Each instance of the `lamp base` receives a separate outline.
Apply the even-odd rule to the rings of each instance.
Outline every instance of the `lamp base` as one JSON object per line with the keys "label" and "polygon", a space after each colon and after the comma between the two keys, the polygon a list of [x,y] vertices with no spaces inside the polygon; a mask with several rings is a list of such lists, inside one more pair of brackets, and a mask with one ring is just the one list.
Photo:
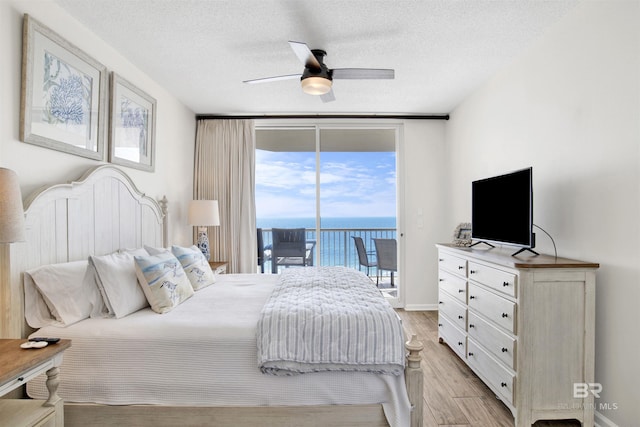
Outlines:
{"label": "lamp base", "polygon": [[207,232],[207,227],[199,227],[198,232],[197,247],[201,250],[206,260],[209,261],[210,257],[210,253],[209,242]]}

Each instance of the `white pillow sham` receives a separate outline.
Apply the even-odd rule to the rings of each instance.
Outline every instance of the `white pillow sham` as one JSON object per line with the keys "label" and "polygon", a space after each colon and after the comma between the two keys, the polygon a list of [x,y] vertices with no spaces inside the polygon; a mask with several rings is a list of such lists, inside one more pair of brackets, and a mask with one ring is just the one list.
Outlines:
{"label": "white pillow sham", "polygon": [[174,308],[193,295],[194,291],[179,261],[170,252],[165,252],[157,255],[135,256],[135,269],[141,287],[152,309],[158,313],[165,313],[170,311]]}
{"label": "white pillow sham", "polygon": [[208,262],[201,251],[195,245],[188,248],[173,245],[171,249],[172,253],[180,262],[194,290],[202,289],[214,283],[215,283],[215,276]]}
{"label": "white pillow sham", "polygon": [[110,317],[120,318],[144,308],[149,305],[144,293],[138,284],[135,268],[134,256],[146,256],[147,252],[141,248],[133,251],[119,252],[101,256],[89,256],[89,263],[95,270],[95,282],[101,294],[108,313]]}
{"label": "white pillow sham", "polygon": [[88,260],[82,260],[73,262],[45,265],[25,272],[25,316],[30,326],[37,328],[52,324],[59,326],[67,326],[89,317],[92,310],[94,301],[101,299],[99,291],[94,282],[87,274]]}

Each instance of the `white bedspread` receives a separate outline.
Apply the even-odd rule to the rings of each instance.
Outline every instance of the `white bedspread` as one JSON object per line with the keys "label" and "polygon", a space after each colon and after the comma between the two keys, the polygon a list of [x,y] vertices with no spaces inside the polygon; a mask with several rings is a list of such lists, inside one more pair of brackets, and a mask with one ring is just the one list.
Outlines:
{"label": "white bedspread", "polygon": [[263,372],[276,375],[290,375],[326,371],[357,371],[396,375],[403,374],[405,360],[402,323],[399,317],[368,277],[361,272],[344,267],[315,267],[290,269],[282,273],[279,282],[262,310],[257,329],[257,343],[260,368]]}
{"label": "white bedspread", "polygon": [[[72,339],[72,347],[65,351],[60,373],[59,395],[67,402],[88,402],[117,405],[140,404],[203,406],[321,405],[326,404],[382,404],[391,427],[409,425],[410,405],[406,393],[404,376],[381,375],[359,372],[325,372],[285,377],[261,374],[257,361],[256,328],[260,312],[278,279],[277,275],[219,275],[215,284],[200,291],[169,313],[157,314],[147,308],[120,319],[88,319],[65,328],[45,327],[32,335]],[[45,376],[28,383],[27,393],[33,398],[46,398]]]}

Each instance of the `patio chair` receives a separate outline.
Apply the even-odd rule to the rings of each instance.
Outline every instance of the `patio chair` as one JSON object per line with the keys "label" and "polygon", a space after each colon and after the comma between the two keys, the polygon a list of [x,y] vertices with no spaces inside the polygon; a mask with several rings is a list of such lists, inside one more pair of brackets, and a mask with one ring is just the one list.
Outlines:
{"label": "patio chair", "polygon": [[264,273],[265,254],[264,247],[263,231],[262,228],[257,228],[257,263],[260,267],[260,273]]}
{"label": "patio chair", "polygon": [[305,228],[288,229],[272,228],[272,242],[271,255],[272,273],[277,273],[279,266],[307,266],[307,253],[305,232]]}
{"label": "patio chair", "polygon": [[[361,267],[364,266],[366,267],[366,273],[369,277],[370,267],[377,267],[377,262],[369,260],[369,256],[375,257],[375,252],[373,251],[367,252],[362,238],[357,236],[350,236],[353,238],[357,253],[359,262],[359,269],[361,272]],[[379,276],[376,272],[376,284],[380,283],[379,282]]]}
{"label": "patio chair", "polygon": [[385,270],[391,272],[391,286],[394,287],[394,272],[397,272],[397,243],[395,239],[373,239],[376,249],[377,267],[378,271]]}

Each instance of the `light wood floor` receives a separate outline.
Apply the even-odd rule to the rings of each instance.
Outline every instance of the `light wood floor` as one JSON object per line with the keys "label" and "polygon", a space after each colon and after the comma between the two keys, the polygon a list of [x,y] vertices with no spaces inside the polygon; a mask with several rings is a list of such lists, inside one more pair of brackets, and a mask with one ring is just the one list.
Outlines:
{"label": "light wood floor", "polygon": [[[422,353],[422,367],[424,374],[424,427],[440,426],[513,427],[514,423],[511,413],[446,344],[439,344],[437,334],[437,311],[415,312],[398,310],[408,334],[417,334],[425,347]],[[574,421],[536,422],[535,427],[568,427],[580,426],[580,422]]]}

